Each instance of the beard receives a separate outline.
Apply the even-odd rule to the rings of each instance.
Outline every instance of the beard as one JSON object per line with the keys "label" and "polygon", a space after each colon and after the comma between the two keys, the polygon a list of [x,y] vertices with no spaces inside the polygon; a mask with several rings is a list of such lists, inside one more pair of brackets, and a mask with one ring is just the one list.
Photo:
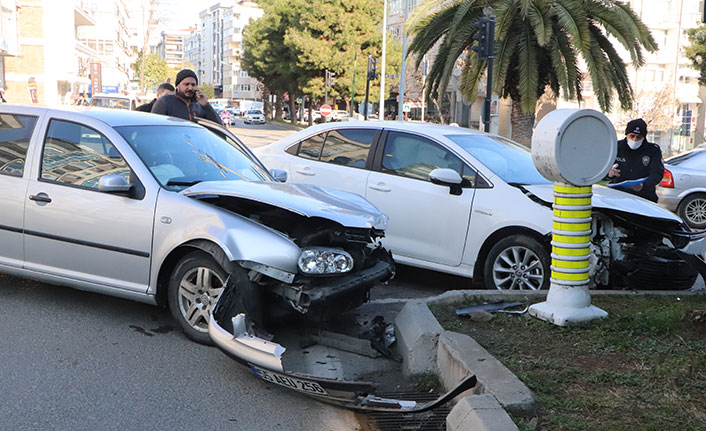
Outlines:
{"label": "beard", "polygon": [[190,100],[194,98],[195,91],[194,90],[190,90],[180,91],[180,89],[176,88],[175,91],[176,95],[183,99]]}

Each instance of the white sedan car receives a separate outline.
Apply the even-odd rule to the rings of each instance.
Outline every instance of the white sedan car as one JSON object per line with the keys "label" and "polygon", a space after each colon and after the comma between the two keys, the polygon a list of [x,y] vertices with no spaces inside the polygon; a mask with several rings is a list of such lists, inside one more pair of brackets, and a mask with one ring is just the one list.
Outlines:
{"label": "white sedan car", "polygon": [[[505,138],[463,128],[434,125],[425,123],[352,121],[345,123],[323,124],[308,128],[254,151],[268,167],[287,171],[291,182],[332,187],[362,195],[390,217],[384,242],[399,263],[484,280],[486,287],[502,289],[535,289],[548,287],[551,263],[552,184],[538,173],[526,148]],[[613,189],[595,186],[591,259],[592,285],[624,287],[686,289],[692,286],[698,274],[706,265],[692,258],[701,252],[703,239],[692,231],[674,214],[646,200]]]}
{"label": "white sedan car", "polygon": [[266,120],[263,112],[259,110],[248,110],[244,117],[244,122],[247,124],[265,124]]}

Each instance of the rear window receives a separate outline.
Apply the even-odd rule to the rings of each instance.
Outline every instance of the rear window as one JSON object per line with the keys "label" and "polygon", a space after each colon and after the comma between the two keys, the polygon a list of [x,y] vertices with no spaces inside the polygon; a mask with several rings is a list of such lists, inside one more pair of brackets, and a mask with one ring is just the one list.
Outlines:
{"label": "rear window", "polygon": [[38,117],[12,114],[0,114],[0,174],[16,176],[22,176],[31,136]]}
{"label": "rear window", "polygon": [[695,150],[685,153],[674,156],[665,160],[665,163],[675,166],[679,165],[683,165],[685,167],[695,167],[693,168],[702,167],[700,168],[706,167],[706,150]]}

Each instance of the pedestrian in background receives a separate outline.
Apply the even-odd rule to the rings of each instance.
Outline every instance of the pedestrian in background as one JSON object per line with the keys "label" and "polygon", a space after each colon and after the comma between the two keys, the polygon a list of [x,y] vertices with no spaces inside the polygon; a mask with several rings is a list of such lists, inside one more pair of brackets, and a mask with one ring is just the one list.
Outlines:
{"label": "pedestrian in background", "polygon": [[639,118],[629,121],[625,131],[626,137],[618,142],[617,154],[615,163],[609,172],[608,177],[613,184],[629,180],[637,180],[645,178],[640,184],[633,185],[620,189],[654,202],[658,201],[656,187],[663,177],[664,168],[660,146],[647,141],[647,125],[643,119]]}
{"label": "pedestrian in background", "polygon": [[197,88],[198,79],[195,73],[189,69],[184,69],[177,74],[175,82],[175,93],[165,95],[156,101],[151,112],[158,114],[176,117],[191,121],[195,121],[197,117],[204,118],[222,125],[223,124],[220,118],[208,101],[206,95]]}
{"label": "pedestrian in background", "polygon": [[8,103],[7,102],[4,97],[5,89],[2,87],[0,87],[0,102],[4,103]]}
{"label": "pedestrian in background", "polygon": [[156,91],[156,97],[151,101],[147,103],[141,105],[136,108],[137,111],[147,112],[151,112],[155,102],[163,96],[167,94],[173,94],[175,90],[174,86],[166,82],[159,85]]}

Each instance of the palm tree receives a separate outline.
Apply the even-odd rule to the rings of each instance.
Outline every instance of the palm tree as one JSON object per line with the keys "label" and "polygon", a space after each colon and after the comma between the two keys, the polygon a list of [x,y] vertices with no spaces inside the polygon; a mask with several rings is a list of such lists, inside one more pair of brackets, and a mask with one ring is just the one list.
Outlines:
{"label": "palm tree", "polygon": [[548,85],[556,94],[568,99],[582,100],[581,85],[583,78],[579,62],[584,62],[593,84],[593,90],[602,110],[611,111],[615,92],[622,109],[630,109],[634,93],[628,78],[625,64],[609,37],[615,38],[629,54],[634,67],[644,65],[643,50],[656,51],[657,46],[649,31],[627,4],[617,0],[427,0],[415,9],[408,28],[414,38],[410,45],[410,54],[417,54],[417,67],[421,62],[424,54],[438,49],[427,78],[428,94],[432,99],[444,94],[453,68],[460,63],[462,68],[460,90],[471,100],[475,99],[478,85],[486,69],[487,61],[478,59],[476,52],[470,50],[476,30],[473,24],[488,13],[496,16],[493,77],[493,91],[503,97],[510,97],[512,101],[512,138],[529,146],[535,118],[535,104]]}

